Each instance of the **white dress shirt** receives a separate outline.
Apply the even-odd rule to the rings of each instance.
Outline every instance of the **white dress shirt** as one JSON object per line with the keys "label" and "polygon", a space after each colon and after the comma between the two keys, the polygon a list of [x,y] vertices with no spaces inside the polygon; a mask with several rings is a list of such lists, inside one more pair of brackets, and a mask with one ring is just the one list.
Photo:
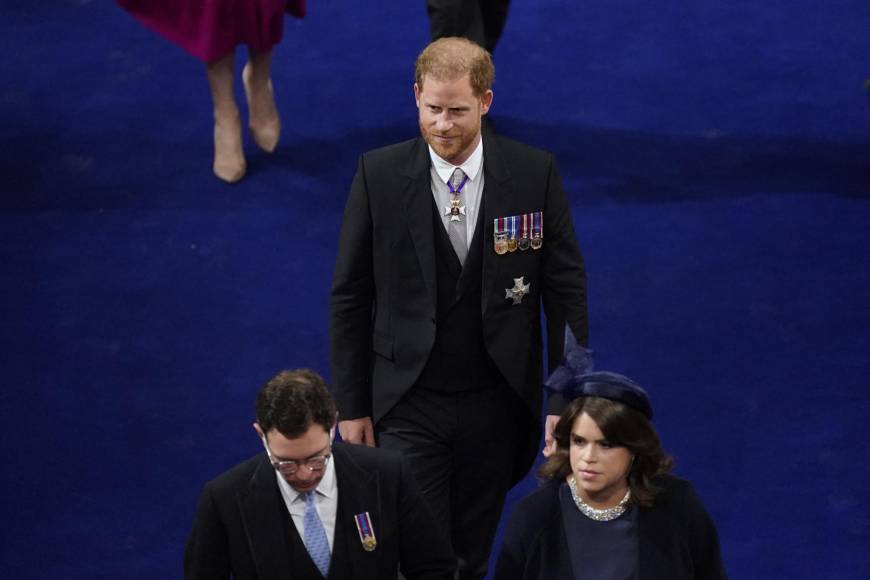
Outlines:
{"label": "white dress shirt", "polygon": [[[338,490],[333,456],[327,462],[324,474],[315,491],[316,495],[316,508],[326,534],[330,551],[332,553],[338,504]],[[281,494],[301,539],[305,538],[304,522],[305,502],[304,496],[295,490],[284,478],[281,473],[275,472]]]}
{"label": "white dress shirt", "polygon": [[[459,166],[469,178],[462,190],[460,198],[466,209],[465,223],[467,235],[466,240],[469,247],[472,242],[483,192],[484,178],[482,167],[483,140],[481,139],[475,149],[467,160]],[[444,227],[448,231],[450,216],[445,214],[445,208],[449,207],[451,198],[450,189],[447,185],[457,166],[446,161],[435,153],[431,146],[429,147],[431,162],[430,172],[432,193]]]}

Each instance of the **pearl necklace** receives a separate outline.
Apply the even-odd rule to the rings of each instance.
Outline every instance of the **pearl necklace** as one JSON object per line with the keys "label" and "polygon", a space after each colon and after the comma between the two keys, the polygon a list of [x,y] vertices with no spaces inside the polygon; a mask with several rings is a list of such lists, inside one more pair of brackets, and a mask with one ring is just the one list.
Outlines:
{"label": "pearl necklace", "polygon": [[627,490],[624,496],[617,505],[609,508],[600,509],[592,507],[585,503],[578,494],[575,477],[573,475],[568,479],[568,483],[572,497],[577,507],[582,514],[595,521],[610,521],[619,517],[626,511],[628,502],[630,498],[630,489]]}

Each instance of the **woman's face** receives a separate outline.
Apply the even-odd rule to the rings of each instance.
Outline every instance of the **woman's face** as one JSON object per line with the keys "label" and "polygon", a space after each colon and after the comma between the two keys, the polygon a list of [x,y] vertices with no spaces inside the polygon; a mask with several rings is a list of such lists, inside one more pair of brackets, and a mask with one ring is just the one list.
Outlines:
{"label": "woman's face", "polygon": [[627,448],[613,445],[607,441],[595,421],[585,412],[576,418],[571,430],[569,451],[570,462],[578,493],[584,501],[593,507],[600,508],[612,507],[622,499],[628,487],[627,479],[633,455]]}

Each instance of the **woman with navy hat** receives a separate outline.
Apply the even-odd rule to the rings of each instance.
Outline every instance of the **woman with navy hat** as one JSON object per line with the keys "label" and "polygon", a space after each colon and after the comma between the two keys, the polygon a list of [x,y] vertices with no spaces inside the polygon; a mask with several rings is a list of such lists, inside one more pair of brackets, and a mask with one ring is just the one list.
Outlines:
{"label": "woman with navy hat", "polygon": [[590,352],[579,346],[568,332],[565,361],[547,381],[547,388],[571,401],[562,414],[554,432],[556,446],[539,472],[546,484],[516,504],[508,524],[494,576],[495,580],[571,579],[618,580],[717,580],[726,578],[715,525],[689,482],[670,474],[673,460],[662,448],[652,422],[652,408],[646,392],[630,378],[611,372],[591,372]]}

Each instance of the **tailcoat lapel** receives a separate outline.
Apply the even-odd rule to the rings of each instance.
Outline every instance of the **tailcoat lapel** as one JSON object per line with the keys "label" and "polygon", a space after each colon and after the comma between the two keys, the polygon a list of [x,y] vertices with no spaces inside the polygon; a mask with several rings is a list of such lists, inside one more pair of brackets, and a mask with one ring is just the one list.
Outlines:
{"label": "tailcoat lapel", "polygon": [[237,499],[251,550],[258,577],[264,580],[287,580],[287,571],[292,569],[285,533],[284,518],[289,517],[278,488],[274,470],[263,453],[262,459],[254,473],[246,490],[240,492]]}
{"label": "tailcoat lapel", "polygon": [[368,472],[360,468],[341,446],[336,446],[333,451],[339,492],[338,497],[339,504],[338,513],[340,520],[336,522],[336,530],[340,525],[344,531],[350,567],[354,578],[363,580],[378,577],[380,558],[383,548],[379,546],[369,553],[362,548],[354,516],[368,511],[372,524],[372,528],[379,542],[382,538],[382,527],[384,523],[381,515],[380,496],[380,484],[377,471]]}
{"label": "tailcoat lapel", "polygon": [[406,179],[403,199],[406,222],[414,244],[422,273],[430,299],[431,309],[429,314],[434,318],[436,309],[437,293],[435,274],[436,270],[435,261],[434,236],[432,213],[433,200],[431,190],[430,166],[431,162],[427,145],[423,139],[419,137],[411,150],[403,175]]}
{"label": "tailcoat lapel", "polygon": [[485,174],[485,179],[483,197],[484,218],[483,223],[483,231],[475,233],[483,234],[482,242],[484,246],[483,252],[482,292],[481,313],[485,315],[489,300],[493,295],[493,285],[497,277],[500,260],[493,250],[494,218],[508,215],[508,210],[514,195],[513,183],[510,172],[499,150],[497,139],[484,136],[484,160],[483,167]]}

